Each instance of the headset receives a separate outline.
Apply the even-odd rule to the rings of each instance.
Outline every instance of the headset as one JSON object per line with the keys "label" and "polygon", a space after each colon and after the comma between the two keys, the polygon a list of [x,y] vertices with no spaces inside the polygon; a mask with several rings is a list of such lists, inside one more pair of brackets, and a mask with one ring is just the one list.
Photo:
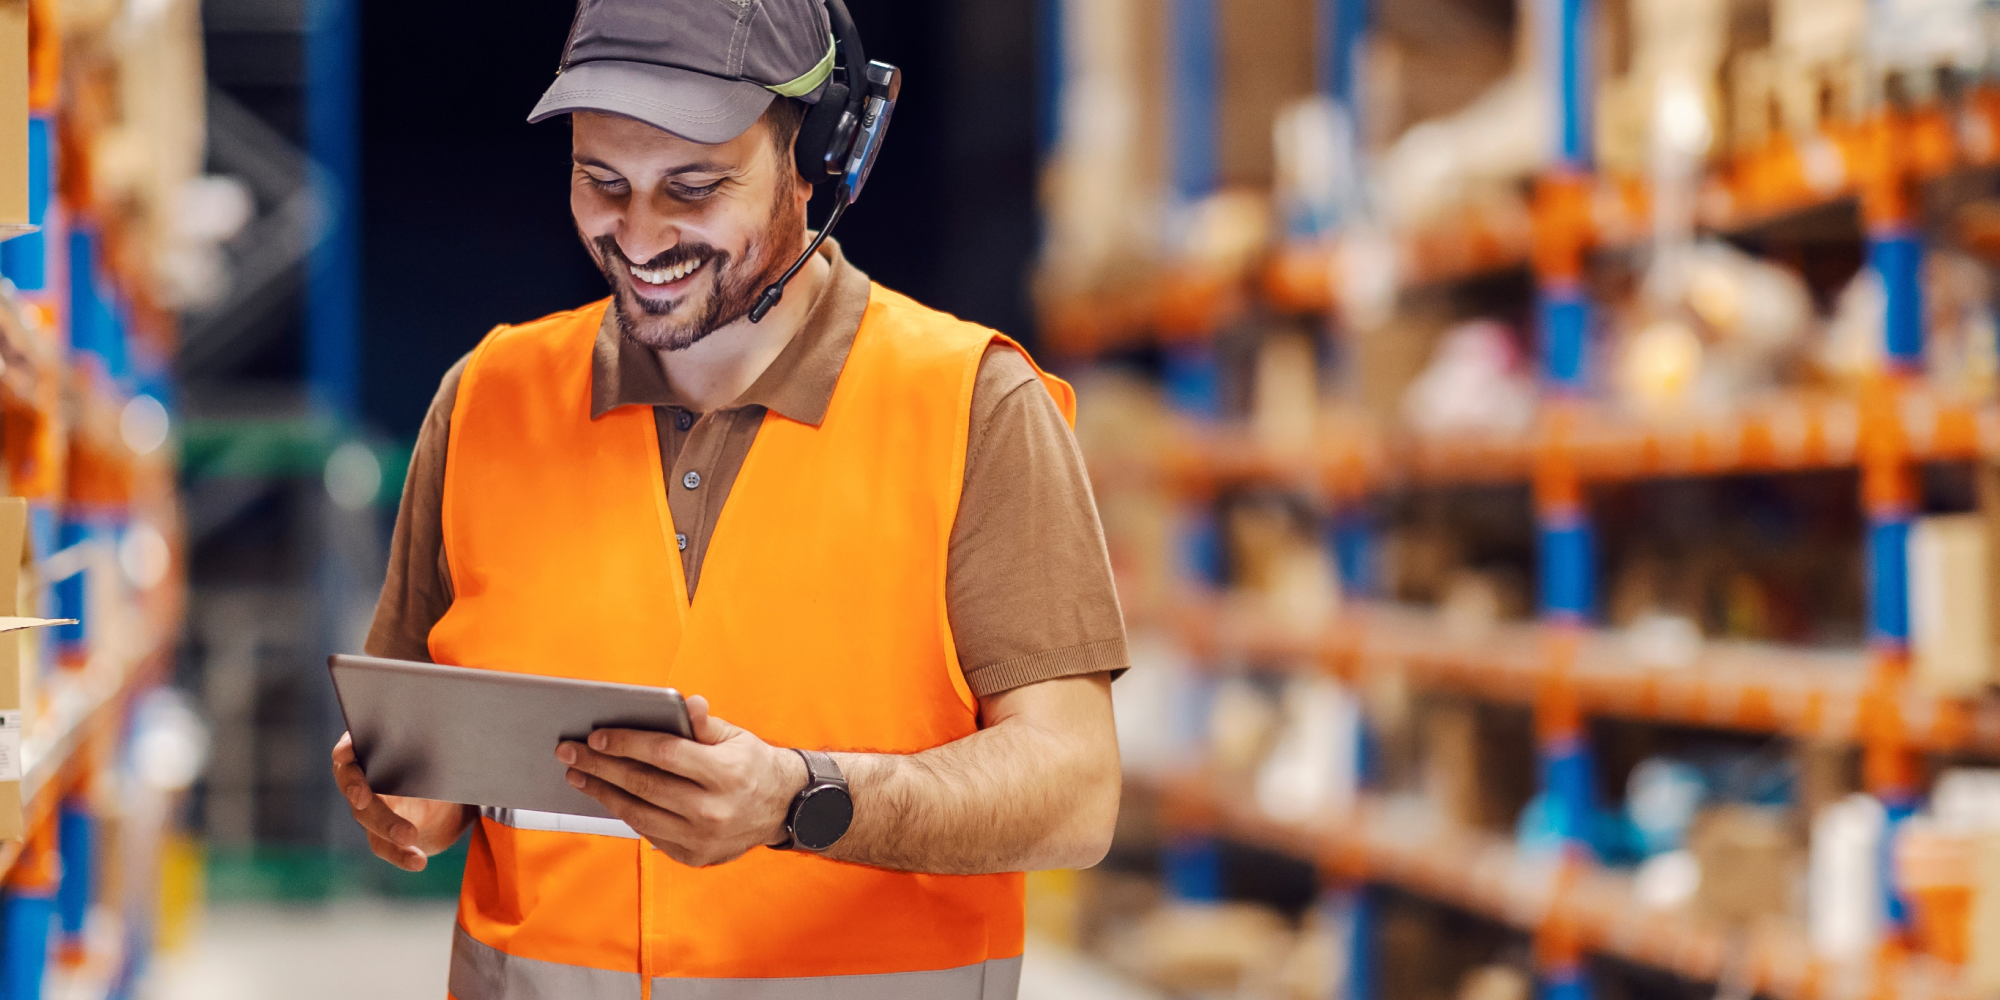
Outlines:
{"label": "headset", "polygon": [[858,198],[878,156],[900,92],[902,70],[885,62],[867,61],[861,39],[843,0],[823,0],[833,30],[836,68],[800,126],[793,152],[796,168],[813,185],[834,179],[834,205],[826,222],[801,256],[776,282],[766,288],[747,315],[756,324],[778,303],[787,284],[813,255],[848,208]]}

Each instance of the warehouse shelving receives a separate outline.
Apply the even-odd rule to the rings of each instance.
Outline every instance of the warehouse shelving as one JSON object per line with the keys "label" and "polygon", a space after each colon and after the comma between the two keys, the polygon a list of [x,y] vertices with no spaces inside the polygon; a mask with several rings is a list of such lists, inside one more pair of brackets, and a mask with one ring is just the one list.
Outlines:
{"label": "warehouse shelving", "polygon": [[1779,922],[1735,930],[1681,909],[1651,909],[1639,901],[1629,875],[1557,855],[1522,851],[1509,838],[1443,823],[1419,801],[1367,798],[1343,816],[1291,821],[1273,820],[1212,773],[1171,780],[1134,779],[1160,793],[1163,812],[1178,831],[1221,835],[1310,860],[1334,879],[1384,882],[1547,938],[1705,982],[1730,981],[1771,1000],[1830,1000],[1837,997],[1919,997],[1948,1000],[1973,996],[1949,965],[1921,956],[1890,950],[1838,964],[1814,957],[1799,929]]}
{"label": "warehouse shelving", "polygon": [[169,366],[177,330],[172,253],[189,250],[180,232],[184,186],[201,168],[199,9],[189,0],[133,7],[48,0],[7,0],[9,23],[25,26],[26,50],[0,56],[0,67],[25,76],[27,121],[10,120],[4,141],[25,152],[28,227],[0,246],[0,479],[17,518],[25,501],[27,552],[0,553],[0,569],[19,574],[20,606],[6,611],[63,620],[28,637],[8,636],[20,686],[0,703],[22,715],[18,801],[9,786],[4,802],[21,810],[25,835],[0,843],[0,997],[129,997],[137,986],[160,914],[153,878],[159,846],[175,822],[174,791],[149,783],[147,766],[165,763],[133,749],[158,732],[148,720],[172,698],[154,693],[173,673],[183,599]]}
{"label": "warehouse shelving", "polygon": [[[1923,264],[1939,207],[1975,185],[1991,190],[2000,161],[2000,91],[1988,64],[1912,105],[1875,91],[1867,113],[1833,110],[1825,92],[1809,129],[1792,119],[1699,168],[1690,198],[1694,232],[1756,246],[1828,222],[1881,279],[1880,370],[1855,382],[1765,390],[1702,409],[1649,417],[1598,396],[1601,295],[1645,261],[1658,193],[1644,179],[1595,164],[1593,79],[1629,53],[1600,61],[1589,39],[1609,37],[1590,2],[1524,5],[1538,44],[1518,49],[1545,86],[1553,141],[1540,168],[1507,180],[1525,194],[1525,215],[1442,211],[1443,222],[1388,232],[1380,219],[1283,236],[1234,271],[1167,258],[1147,278],[1120,271],[1113,287],[1042,296],[1043,345],[1074,364],[1102,358],[1159,369],[1170,416],[1151,443],[1087,456],[1100,491],[1139,491],[1158,528],[1134,527],[1132,539],[1160,539],[1168,554],[1134,571],[1179,565],[1179,586],[1146,585],[1156,602],[1133,615],[1133,630],[1162,629],[1207,677],[1266,672],[1332,676],[1369,711],[1367,692],[1398,686],[1524,708],[1533,715],[1535,782],[1562,851],[1536,857],[1494,834],[1443,827],[1419,803],[1366,796],[1351,812],[1301,823],[1276,822],[1250,806],[1244,775],[1194,777],[1165,787],[1162,883],[1189,902],[1216,892],[1214,836],[1251,842],[1315,861],[1332,892],[1371,882],[1396,884],[1530,932],[1540,998],[1578,1000],[1592,994],[1581,956],[1594,951],[1785,1000],[1831,997],[1959,997],[1971,993],[1955,968],[1886,937],[1879,951],[1834,964],[1815,957],[1801,927],[1727,927],[1684,912],[1642,911],[1628,876],[1597,865],[1581,822],[1596,812],[1591,720],[1605,717],[1859,748],[1861,784],[1896,822],[1919,808],[1928,756],[2000,758],[2000,698],[1941,696],[1912,677],[1906,544],[1923,504],[1921,466],[2000,461],[2000,404],[1949,395],[1924,382]],[[1595,505],[1613,484],[1826,471],[1855,472],[1865,644],[1829,649],[1706,639],[1665,662],[1600,623]],[[1394,310],[1463,312],[1464,301],[1509,298],[1493,315],[1530,329],[1536,412],[1524,432],[1429,435],[1393,428],[1380,400],[1342,400],[1316,414],[1318,426],[1260,438],[1268,413],[1239,424],[1220,419],[1219,386],[1244,387],[1243,357],[1267,328],[1287,338],[1325,322],[1320,364],[1345,365],[1384,289],[1366,280],[1351,302],[1344,290],[1362,253],[1391,258]],[[1364,559],[1345,558],[1350,541],[1367,551],[1381,516],[1491,495],[1415,496],[1463,486],[1518,486],[1532,504],[1533,622],[1464,621],[1452,611],[1379,603]],[[1222,509],[1278,495],[1268,509],[1311,510],[1348,597],[1326,625],[1301,626],[1297,608],[1228,589]],[[1212,194],[1185,148],[1211,139],[1213,55],[1169,49],[1170,73],[1181,75],[1169,109],[1170,202],[1185,205]],[[1318,3],[1320,59],[1347,66],[1316,80],[1317,96],[1358,117],[1350,45],[1367,27],[1366,4]],[[1993,256],[2000,213],[1952,218],[1960,242]],[[1163,6],[1171,40],[1228,8],[1193,0]],[[1416,335],[1435,315],[1376,329],[1382,337]],[[1347,985],[1351,1000],[1373,997],[1365,976]]]}

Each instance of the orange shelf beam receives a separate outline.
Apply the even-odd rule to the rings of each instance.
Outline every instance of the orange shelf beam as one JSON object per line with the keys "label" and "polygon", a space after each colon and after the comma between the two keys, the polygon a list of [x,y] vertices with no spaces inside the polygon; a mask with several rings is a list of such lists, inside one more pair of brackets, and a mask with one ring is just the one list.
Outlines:
{"label": "orange shelf beam", "polygon": [[[1687,666],[1651,665],[1636,659],[1618,633],[1584,629],[1572,637],[1566,674],[1582,713],[1845,742],[1862,742],[1870,725],[1892,725],[1908,747],[1931,752],[2000,757],[2000,697],[1960,700],[1933,696],[1902,680],[1885,686],[1872,674],[1865,650],[1821,651],[1758,643],[1710,640]],[[1191,601],[1175,616],[1182,641],[1202,662],[1274,665],[1284,669],[1318,669],[1364,686],[1371,675],[1394,674],[1422,689],[1528,706],[1554,670],[1548,629],[1537,623],[1502,623],[1472,634],[1454,636],[1451,623],[1440,612],[1394,604],[1353,605],[1324,634],[1300,636],[1259,617],[1247,604]]]}
{"label": "orange shelf beam", "polygon": [[[1339,435],[1313,452],[1277,451],[1261,446],[1244,428],[1179,427],[1151,465],[1171,488],[1199,497],[1226,486],[1253,483],[1338,486],[1350,494],[1359,486],[1529,483],[1540,458],[1559,450],[1584,483],[1855,468],[1864,459],[1863,406],[1853,398],[1832,394],[1787,393],[1748,407],[1729,417],[1660,424],[1586,411],[1575,415],[1558,439],[1547,424],[1527,435]],[[1886,413],[1899,420],[1900,452],[1914,463],[2000,457],[2000,405],[1939,402],[1919,392],[1904,392]],[[1132,469],[1134,456],[1118,456],[1115,465]]]}

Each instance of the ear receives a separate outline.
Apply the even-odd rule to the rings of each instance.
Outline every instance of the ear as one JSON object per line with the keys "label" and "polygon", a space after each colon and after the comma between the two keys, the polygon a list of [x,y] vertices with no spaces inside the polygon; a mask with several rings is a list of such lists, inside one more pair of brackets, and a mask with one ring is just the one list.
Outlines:
{"label": "ear", "polygon": [[813,188],[798,170],[793,148],[798,141],[796,134],[790,143],[779,144],[776,134],[772,132],[769,137],[768,143],[783,183],[790,183],[793,187],[792,195],[802,204],[810,200]]}
{"label": "ear", "polygon": [[790,179],[794,186],[794,195],[800,212],[804,213],[810,201],[814,191],[813,185],[807,182],[804,177],[800,175],[787,157],[787,166]]}

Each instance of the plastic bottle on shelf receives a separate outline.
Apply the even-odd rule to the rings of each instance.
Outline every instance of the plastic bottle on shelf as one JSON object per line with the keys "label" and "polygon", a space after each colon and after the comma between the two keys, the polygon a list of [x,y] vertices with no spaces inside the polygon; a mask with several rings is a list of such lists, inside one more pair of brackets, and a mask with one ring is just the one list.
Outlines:
{"label": "plastic bottle on shelf", "polygon": [[1312,95],[1283,106],[1273,120],[1275,199],[1282,215],[1287,239],[1311,242],[1332,235],[1344,220],[1355,213],[1360,199],[1355,129],[1352,117],[1329,95]]}
{"label": "plastic bottle on shelf", "polygon": [[1281,705],[1283,727],[1273,749],[1257,773],[1256,798],[1263,813],[1281,821],[1300,821],[1323,812],[1343,813],[1352,807],[1359,785],[1361,722],[1359,702],[1345,686],[1329,679],[1316,677],[1297,680],[1286,686]]}
{"label": "plastic bottle on shelf", "polygon": [[1456,324],[1441,336],[1426,367],[1407,389],[1402,404],[1404,420],[1417,431],[1435,435],[1475,433],[1504,437],[1525,433],[1534,416],[1534,386],[1514,337],[1505,325],[1495,320],[1483,319]]}
{"label": "plastic bottle on shelf", "polygon": [[1884,920],[1886,903],[1881,872],[1884,836],[1889,818],[1880,801],[1864,793],[1857,793],[1824,808],[1812,821],[1808,879],[1808,935],[1815,954],[1834,961],[1850,961],[1869,955],[1879,939]]}
{"label": "plastic bottle on shelf", "polygon": [[1708,794],[1708,785],[1699,769],[1684,762],[1663,757],[1650,757],[1636,765],[1627,781],[1626,813],[1635,835],[1636,847],[1643,857],[1679,849],[1684,844],[1688,831]]}

